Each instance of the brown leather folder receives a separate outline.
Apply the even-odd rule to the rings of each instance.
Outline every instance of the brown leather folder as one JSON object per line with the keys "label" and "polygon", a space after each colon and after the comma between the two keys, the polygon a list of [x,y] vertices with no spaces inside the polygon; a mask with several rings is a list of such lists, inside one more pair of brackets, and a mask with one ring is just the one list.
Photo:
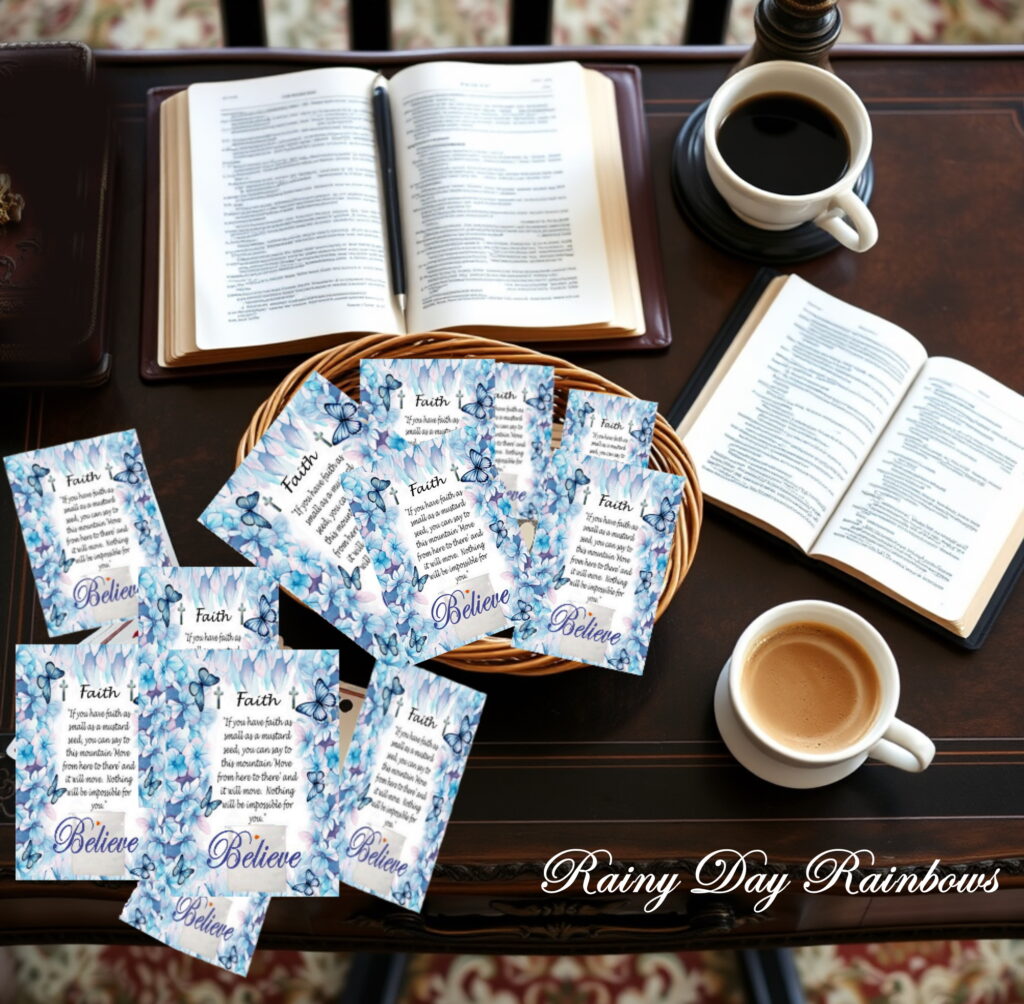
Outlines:
{"label": "brown leather folder", "polygon": [[96,385],[108,377],[111,363],[105,319],[106,266],[111,206],[111,135],[107,111],[95,92],[92,52],[81,42],[0,44],[0,100],[4,133],[0,145],[0,172],[10,177],[10,189],[25,200],[20,220],[0,221],[0,386]]}
{"label": "brown leather folder", "polygon": [[[662,268],[640,71],[638,67],[586,64],[606,74],[614,82],[631,220],[646,323],[645,334],[633,337],[529,343],[531,348],[556,354],[571,355],[586,351],[627,352],[662,349],[672,343],[667,298]],[[143,313],[140,346],[140,372],[143,379],[154,381],[273,369],[285,372],[306,356],[280,356],[203,366],[160,367],[157,343],[159,244],[159,119],[161,102],[183,88],[173,86],[150,89],[147,104],[147,142]],[[255,76],[261,68],[246,65],[240,76]]]}

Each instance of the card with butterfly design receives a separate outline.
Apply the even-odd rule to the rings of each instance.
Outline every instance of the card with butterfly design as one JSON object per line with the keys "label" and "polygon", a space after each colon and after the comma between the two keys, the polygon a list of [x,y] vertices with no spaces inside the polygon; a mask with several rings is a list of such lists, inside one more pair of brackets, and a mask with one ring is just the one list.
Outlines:
{"label": "card with butterfly design", "polygon": [[137,601],[136,570],[145,565],[171,565],[178,564],[144,463],[135,429],[5,457],[6,469],[49,635],[53,637],[134,617]]}
{"label": "card with butterfly design", "polygon": [[396,435],[411,443],[430,440],[459,428],[478,428],[491,423],[494,413],[494,361],[489,359],[439,359],[381,358],[360,360],[360,400],[382,442]]}
{"label": "card with butterfly design", "polygon": [[528,518],[530,513],[526,511],[540,475],[551,453],[554,377],[554,367],[530,364],[512,364],[496,362],[494,368],[494,419],[493,423],[494,459],[507,491],[512,515],[518,519]]}
{"label": "card with butterfly design", "polygon": [[684,477],[593,457],[573,457],[560,450],[553,455],[540,494],[542,511],[531,552],[531,574],[516,597],[514,644],[520,648],[638,675],[643,672],[657,605],[663,585],[685,481]]}
{"label": "card with butterfly design", "polygon": [[493,457],[493,439],[477,430],[464,429],[425,442],[381,453],[371,466],[342,475],[342,484],[358,520],[384,591],[384,597],[398,629],[380,642],[389,657],[421,662],[509,626],[508,611],[526,557],[516,521],[511,518],[508,500]]}
{"label": "card with butterfly design", "polygon": [[170,650],[162,654],[153,674],[140,680],[139,727],[139,766],[141,798],[156,809],[156,824],[147,848],[154,874],[175,891],[221,896],[254,893],[294,896],[337,896],[338,706],[338,653],[334,651],[283,651],[266,647],[241,650]]}
{"label": "card with butterfly design", "polygon": [[168,568],[142,568],[139,573],[138,624],[141,644],[155,644],[165,648],[246,648],[278,644],[278,583],[270,571],[260,568],[211,567],[172,567]]}
{"label": "card with butterfly design", "polygon": [[652,443],[658,403],[599,392],[587,391],[573,388],[569,392],[561,440],[559,448],[574,457],[593,456],[621,463],[647,467]]}
{"label": "card with butterfly design", "polygon": [[241,976],[247,975],[271,897],[261,894],[231,897],[210,897],[200,894],[186,894],[172,891],[166,884],[156,881],[138,882],[119,916],[122,921],[172,948]]}
{"label": "card with butterfly design", "polygon": [[200,517],[201,523],[260,568],[267,569],[282,587],[372,654],[382,654],[376,639],[389,637],[395,631],[358,525],[339,486],[339,474],[370,462],[378,449],[359,406],[315,371],[297,390],[290,401]]}
{"label": "card with butterfly design", "polygon": [[485,702],[485,695],[414,665],[380,662],[376,663],[341,773],[339,852],[342,882],[417,912],[421,909]]}
{"label": "card with butterfly design", "polygon": [[130,879],[147,842],[152,817],[139,792],[137,766],[138,678],[151,671],[152,653],[133,646],[76,645],[17,645],[15,662],[16,732],[14,747],[17,783],[15,830],[15,864],[17,879]]}

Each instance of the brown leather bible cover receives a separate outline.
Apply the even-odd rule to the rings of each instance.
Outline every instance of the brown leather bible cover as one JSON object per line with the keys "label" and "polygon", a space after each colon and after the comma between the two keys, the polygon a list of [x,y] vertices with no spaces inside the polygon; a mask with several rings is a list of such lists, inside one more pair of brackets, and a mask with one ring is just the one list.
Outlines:
{"label": "brown leather bible cover", "polygon": [[[602,339],[523,343],[540,351],[566,355],[589,351],[614,352],[662,349],[672,343],[665,284],[662,269],[640,70],[635,66],[586,64],[606,74],[614,83],[636,257],[647,329],[642,336]],[[147,143],[143,314],[140,349],[140,373],[144,379],[153,381],[272,369],[286,371],[306,356],[280,356],[208,365],[161,367],[158,362],[157,331],[159,249],[159,118],[161,102],[183,88],[171,86],[150,89],[147,104]],[[245,64],[245,76],[259,75],[259,69]]]}
{"label": "brown leather bible cover", "polygon": [[0,386],[94,385],[108,378],[110,367],[104,313],[106,262],[111,201],[110,129],[107,112],[94,91],[92,53],[83,43],[59,42],[0,44],[0,100],[3,106],[3,140],[0,144],[0,172],[9,175],[11,190],[25,198],[21,220],[0,225]]}

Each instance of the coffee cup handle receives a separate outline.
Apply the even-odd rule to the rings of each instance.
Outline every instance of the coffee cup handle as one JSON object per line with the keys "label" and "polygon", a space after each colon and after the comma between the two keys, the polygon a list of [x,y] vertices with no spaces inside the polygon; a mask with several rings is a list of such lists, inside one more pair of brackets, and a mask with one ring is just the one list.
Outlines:
{"label": "coffee cup handle", "polygon": [[[861,200],[852,191],[845,191],[832,196],[826,209],[814,219],[814,223],[827,232],[846,247],[856,252],[865,252],[875,245],[878,238],[878,228],[873,216]],[[849,221],[843,219],[844,214]]]}
{"label": "coffee cup handle", "polygon": [[922,732],[898,719],[894,719],[881,739],[868,750],[868,755],[887,764],[909,772],[921,772],[929,766],[935,754],[935,744]]}

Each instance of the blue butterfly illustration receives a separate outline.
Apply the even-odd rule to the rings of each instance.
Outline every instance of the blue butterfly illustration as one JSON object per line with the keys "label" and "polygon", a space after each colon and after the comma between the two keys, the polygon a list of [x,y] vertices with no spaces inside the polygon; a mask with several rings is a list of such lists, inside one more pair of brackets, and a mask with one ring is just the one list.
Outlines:
{"label": "blue butterfly illustration", "polygon": [[646,590],[651,588],[652,582],[652,570],[641,570],[639,573],[639,580],[636,591]]}
{"label": "blue butterfly illustration", "polygon": [[151,796],[160,788],[163,783],[161,779],[154,777],[154,772],[153,767],[150,767],[142,783],[143,790],[146,795]]}
{"label": "blue butterfly illustration", "polygon": [[617,670],[624,672],[629,672],[631,661],[630,656],[624,651],[620,651],[618,654],[609,660],[611,666]]}
{"label": "blue butterfly illustration", "polygon": [[384,708],[384,714],[387,715],[392,698],[405,693],[405,689],[398,677],[393,675],[392,682],[381,689],[381,697]]}
{"label": "blue butterfly illustration", "polygon": [[659,512],[655,513],[646,513],[642,515],[643,520],[660,532],[665,533],[673,528],[676,518],[675,508],[671,504],[668,498],[664,497],[661,503]]}
{"label": "blue butterfly illustration", "polygon": [[420,653],[423,650],[427,636],[425,633],[421,634],[417,634],[413,631],[410,637],[409,645],[412,651],[416,653]]}
{"label": "blue butterfly illustration", "polygon": [[216,800],[212,798],[212,785],[208,787],[200,803],[200,807],[203,811],[205,817],[209,817],[222,803],[222,800]]}
{"label": "blue butterfly illustration", "polygon": [[412,891],[409,882],[405,882],[395,891],[395,897],[398,903],[403,905],[411,899],[412,895]]}
{"label": "blue butterfly illustration", "polygon": [[143,853],[141,863],[136,867],[128,869],[129,873],[142,881],[146,881],[154,876],[156,868],[155,864],[148,854]]}
{"label": "blue butterfly illustration", "polygon": [[470,470],[461,475],[460,480],[464,482],[487,484],[492,476],[487,472],[489,468],[493,467],[493,463],[490,457],[483,453],[471,448],[469,452],[469,458],[473,466]]}
{"label": "blue butterfly illustration", "polygon": [[332,445],[337,445],[346,439],[359,433],[363,426],[363,422],[354,418],[358,411],[358,406],[352,402],[330,402],[323,405],[326,415],[339,422],[332,435]]}
{"label": "blue butterfly illustration", "polygon": [[388,638],[377,634],[374,635],[377,644],[384,656],[389,654],[397,656],[399,652],[397,633],[392,633]]}
{"label": "blue butterfly illustration", "polygon": [[51,804],[56,804],[59,799],[67,793],[67,788],[57,788],[58,775],[55,773],[47,791]]}
{"label": "blue butterfly illustration", "polygon": [[277,623],[278,617],[273,605],[265,595],[261,594],[259,598],[259,611],[257,616],[243,621],[244,628],[254,632],[261,638],[269,638],[275,631],[271,626]]}
{"label": "blue butterfly illustration", "polygon": [[49,704],[51,700],[51,681],[55,681],[65,676],[64,671],[60,669],[51,661],[47,661],[43,673],[36,677],[36,681],[42,692],[46,703]]}
{"label": "blue butterfly illustration", "polygon": [[383,491],[390,486],[391,481],[371,476],[371,481],[372,489],[366,493],[367,499],[375,505],[382,512],[386,511],[386,506],[382,494]]}
{"label": "blue butterfly illustration", "polygon": [[542,413],[550,411],[553,401],[553,397],[551,388],[549,384],[544,384],[539,388],[537,397],[531,398],[526,398],[525,403]]}
{"label": "blue butterfly illustration", "polygon": [[62,548],[58,563],[62,571],[66,573],[74,563],[75,559],[73,557],[68,559],[64,548]]}
{"label": "blue butterfly illustration", "polygon": [[499,543],[508,537],[508,531],[503,520],[499,519],[489,524],[489,529],[496,534],[497,540]]}
{"label": "blue butterfly illustration", "polygon": [[55,611],[50,614],[50,620],[55,628],[60,626],[67,616],[66,611]]}
{"label": "blue butterfly illustration", "polygon": [[370,787],[370,781],[367,781],[362,790],[356,804],[358,809],[362,809],[373,803],[373,799],[368,794]]}
{"label": "blue butterfly illustration", "polygon": [[172,877],[178,886],[184,885],[190,876],[195,872],[195,868],[187,868],[185,865],[184,854],[178,856],[174,867],[172,871]]}
{"label": "blue butterfly illustration", "polygon": [[439,819],[441,810],[444,804],[444,798],[440,795],[434,795],[432,808],[426,818],[427,822]]}
{"label": "blue butterfly illustration", "polygon": [[630,435],[640,442],[645,444],[649,442],[651,437],[654,421],[653,417],[645,417],[642,421],[639,429],[630,430]]}
{"label": "blue butterfly illustration", "polygon": [[521,599],[516,599],[516,611],[507,615],[509,619],[515,621],[526,621],[532,618],[532,607],[525,601]]}
{"label": "blue butterfly illustration", "polygon": [[43,491],[42,478],[46,475],[50,473],[50,469],[41,466],[33,462],[32,467],[32,474],[28,475],[26,479],[29,484],[38,495],[43,496]]}
{"label": "blue butterfly illustration", "polygon": [[487,391],[483,384],[478,383],[476,389],[476,401],[470,402],[462,406],[461,410],[466,413],[479,420],[486,419],[488,414],[487,409],[493,406],[493,398]]}
{"label": "blue butterfly illustration", "polygon": [[243,510],[240,519],[244,525],[267,529],[271,529],[271,523],[260,514],[255,511],[255,506],[259,503],[260,494],[257,490],[251,493],[236,498],[236,505]]}
{"label": "blue butterfly illustration", "polygon": [[143,520],[135,521],[135,527],[139,534],[140,539],[144,540],[151,536],[151,532],[147,521]]}
{"label": "blue butterfly illustration", "polygon": [[342,566],[338,565],[339,572],[343,583],[346,588],[352,589],[357,591],[361,589],[361,569],[357,566],[352,568],[351,572],[346,572]]}
{"label": "blue butterfly illustration", "polygon": [[27,869],[33,868],[38,862],[42,856],[42,852],[33,850],[33,843],[30,839],[26,844],[21,854],[22,861]]}
{"label": "blue butterfly illustration", "polygon": [[239,966],[238,951],[236,947],[232,947],[227,953],[221,953],[218,957],[218,961],[219,965],[229,971],[236,972]]}
{"label": "blue butterfly illustration", "polygon": [[429,573],[427,573],[420,575],[418,568],[418,566],[414,566],[413,586],[416,592],[422,592],[425,585],[429,577]]}
{"label": "blue butterfly illustration", "polygon": [[182,599],[182,594],[176,590],[169,584],[165,584],[163,597],[157,597],[156,604],[157,608],[161,615],[165,627],[169,626],[172,605]]}
{"label": "blue butterfly illustration", "polygon": [[390,410],[391,406],[391,392],[398,389],[402,386],[402,382],[398,380],[390,374],[386,374],[383,386],[379,387],[377,392],[383,403],[385,410]]}
{"label": "blue butterfly illustration", "polygon": [[564,562],[554,577],[553,588],[557,590],[570,583],[570,579],[565,576],[565,565]]}
{"label": "blue butterfly illustration", "polygon": [[123,454],[125,469],[113,475],[113,479],[118,482],[130,484],[134,486],[139,484],[141,480],[140,476],[144,471],[143,464],[131,454],[127,452]]}
{"label": "blue butterfly illustration", "polygon": [[328,717],[328,709],[337,706],[337,698],[335,694],[331,693],[326,683],[318,677],[314,685],[314,700],[297,705],[296,711],[310,718],[319,723],[325,722]]}
{"label": "blue butterfly illustration", "polygon": [[537,628],[533,623],[528,622],[516,627],[516,637],[524,641],[537,633]]}
{"label": "blue butterfly illustration", "polygon": [[197,680],[193,681],[188,684],[188,691],[195,698],[198,709],[201,713],[205,707],[204,688],[212,686],[220,682],[220,678],[212,674],[204,667],[200,667]]}
{"label": "blue butterfly illustration", "polygon": [[307,801],[311,800],[318,795],[323,794],[325,787],[325,772],[321,770],[306,771],[307,780],[310,782],[310,789],[307,795]]}
{"label": "blue butterfly illustration", "polygon": [[458,732],[452,733],[443,733],[444,740],[458,756],[468,751],[473,739],[473,733],[468,716],[463,715],[461,724]]}
{"label": "blue butterfly illustration", "polygon": [[590,483],[590,479],[583,473],[582,469],[577,467],[574,474],[565,480],[565,486],[568,498],[570,503],[574,502],[577,485],[583,486]]}

